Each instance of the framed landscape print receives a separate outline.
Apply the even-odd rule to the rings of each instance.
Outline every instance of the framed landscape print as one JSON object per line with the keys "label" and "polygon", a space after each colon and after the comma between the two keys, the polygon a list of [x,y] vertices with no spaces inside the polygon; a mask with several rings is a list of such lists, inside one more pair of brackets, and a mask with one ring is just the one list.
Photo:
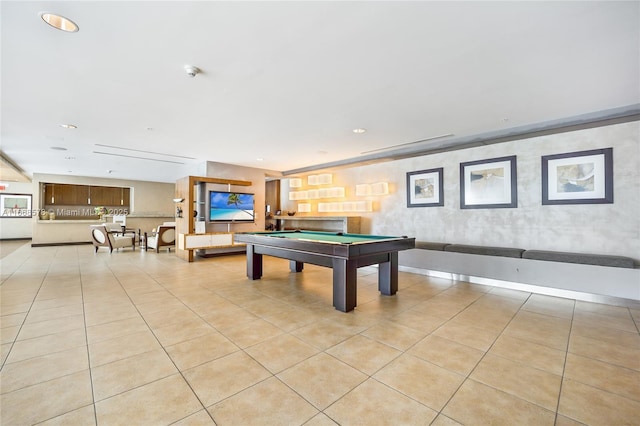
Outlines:
{"label": "framed landscape print", "polygon": [[0,196],[0,217],[7,218],[17,218],[32,217],[32,211],[31,206],[32,196],[25,194],[12,194],[2,193]]}
{"label": "framed landscape print", "polygon": [[434,169],[424,170],[407,173],[407,207],[432,207],[444,205],[443,176],[443,168],[436,168]]}
{"label": "framed landscape print", "polygon": [[552,155],[542,156],[542,205],[565,204],[580,204],[613,203],[613,161],[612,148],[601,149]]}
{"label": "framed landscape print", "polygon": [[517,208],[517,184],[516,155],[498,158],[460,163],[460,205],[461,209],[498,208]]}

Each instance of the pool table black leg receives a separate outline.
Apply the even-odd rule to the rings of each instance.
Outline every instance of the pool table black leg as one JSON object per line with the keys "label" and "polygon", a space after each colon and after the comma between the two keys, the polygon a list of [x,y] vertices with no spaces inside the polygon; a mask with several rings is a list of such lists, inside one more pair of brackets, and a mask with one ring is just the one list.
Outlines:
{"label": "pool table black leg", "polygon": [[398,289],[398,252],[393,252],[389,254],[389,262],[379,263],[379,276],[378,280],[379,284],[379,291],[385,295],[395,295]]}
{"label": "pool table black leg", "polygon": [[293,261],[295,260],[290,260],[290,271],[293,272],[302,272],[304,264],[303,262]]}
{"label": "pool table black leg", "polygon": [[344,259],[333,259],[333,306],[338,310],[344,312],[348,312],[354,309],[356,305],[357,295],[357,266],[355,262]]}
{"label": "pool table black leg", "polygon": [[247,268],[247,277],[253,280],[260,279],[262,275],[262,264],[263,266],[262,257],[264,255],[255,253],[255,246],[251,244],[247,244],[246,248]]}

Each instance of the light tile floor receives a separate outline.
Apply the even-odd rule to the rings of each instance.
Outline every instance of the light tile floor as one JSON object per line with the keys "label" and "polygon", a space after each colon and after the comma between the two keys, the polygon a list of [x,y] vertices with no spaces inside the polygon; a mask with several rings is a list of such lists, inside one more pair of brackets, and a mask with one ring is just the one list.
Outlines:
{"label": "light tile floor", "polygon": [[358,308],[346,314],[332,309],[331,270],[306,264],[304,273],[290,274],[287,260],[266,257],[263,280],[247,281],[243,254],[185,263],[172,254],[123,250],[111,254],[85,246],[31,248],[27,243],[15,250],[6,250],[1,265],[1,425],[9,425],[298,425],[489,425],[631,425],[640,422],[640,308],[604,305],[434,278],[401,272],[399,293],[391,298],[378,294],[376,268],[359,269]]}

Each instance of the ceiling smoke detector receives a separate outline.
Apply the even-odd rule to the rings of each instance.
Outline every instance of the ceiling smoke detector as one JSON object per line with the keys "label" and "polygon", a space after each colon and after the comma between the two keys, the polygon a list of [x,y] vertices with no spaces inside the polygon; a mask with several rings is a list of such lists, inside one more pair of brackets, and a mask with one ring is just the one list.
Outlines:
{"label": "ceiling smoke detector", "polygon": [[189,77],[195,77],[201,70],[197,67],[191,65],[187,65],[184,67],[185,71]]}

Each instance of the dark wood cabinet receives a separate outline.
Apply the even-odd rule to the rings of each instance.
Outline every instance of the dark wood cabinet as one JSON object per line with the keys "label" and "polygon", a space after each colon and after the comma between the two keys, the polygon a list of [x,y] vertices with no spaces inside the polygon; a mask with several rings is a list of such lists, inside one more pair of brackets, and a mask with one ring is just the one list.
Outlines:
{"label": "dark wood cabinet", "polygon": [[68,210],[75,210],[82,211],[82,214],[78,213],[81,216],[93,216],[93,207],[101,206],[111,210],[120,209],[124,209],[129,210],[131,193],[130,188],[122,187],[111,187],[91,185],[82,185],[51,183],[42,183],[42,193],[43,198],[41,202],[43,208],[47,208],[61,206]]}
{"label": "dark wood cabinet", "polygon": [[60,184],[49,183],[45,184],[44,199],[44,205],[83,205],[85,206],[89,204],[89,186],[84,185]]}

